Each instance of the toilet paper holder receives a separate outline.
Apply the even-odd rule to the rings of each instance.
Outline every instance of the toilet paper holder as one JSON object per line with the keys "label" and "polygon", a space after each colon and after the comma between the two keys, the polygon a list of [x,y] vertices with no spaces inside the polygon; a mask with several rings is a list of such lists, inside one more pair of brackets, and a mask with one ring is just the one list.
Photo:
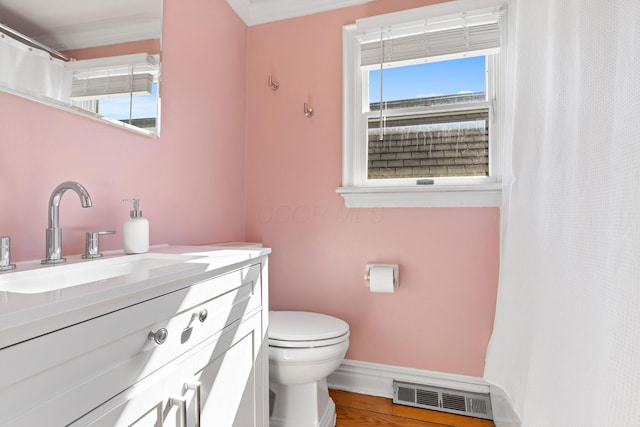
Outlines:
{"label": "toilet paper holder", "polygon": [[365,284],[368,288],[370,285],[370,271],[372,267],[393,267],[393,283],[394,289],[399,287],[399,268],[398,264],[385,264],[371,263],[366,265],[366,270],[364,278],[366,283]]}

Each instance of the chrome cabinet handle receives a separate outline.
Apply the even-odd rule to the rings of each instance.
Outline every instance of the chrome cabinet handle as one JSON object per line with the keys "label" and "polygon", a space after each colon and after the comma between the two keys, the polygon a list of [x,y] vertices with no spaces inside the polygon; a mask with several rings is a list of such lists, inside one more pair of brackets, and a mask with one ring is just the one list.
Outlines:
{"label": "chrome cabinet handle", "polygon": [[195,395],[195,427],[201,427],[201,382],[185,382],[184,387],[185,391],[190,390],[194,391]]}
{"label": "chrome cabinet handle", "polygon": [[155,331],[151,331],[148,336],[149,339],[155,341],[156,344],[160,345],[164,343],[168,337],[168,332],[166,328],[162,328]]}
{"label": "chrome cabinet handle", "polygon": [[180,419],[180,427],[187,427],[187,404],[185,399],[180,397],[170,397],[167,403],[171,406],[177,406]]}
{"label": "chrome cabinet handle", "polygon": [[204,322],[206,319],[208,315],[208,311],[205,309],[204,309],[200,311],[198,317],[200,322]]}

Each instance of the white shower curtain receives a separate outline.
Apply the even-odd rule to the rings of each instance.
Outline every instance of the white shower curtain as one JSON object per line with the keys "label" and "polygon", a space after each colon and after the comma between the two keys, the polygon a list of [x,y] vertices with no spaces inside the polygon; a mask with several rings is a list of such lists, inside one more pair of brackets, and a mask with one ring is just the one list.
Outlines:
{"label": "white shower curtain", "polygon": [[18,93],[39,99],[52,99],[57,101],[69,103],[71,90],[71,74],[67,73],[64,61],[51,57],[47,52],[27,45],[8,36],[0,37],[0,86]]}
{"label": "white shower curtain", "polygon": [[640,0],[518,0],[514,2],[516,35],[511,41],[510,94],[508,106],[507,135],[511,145],[507,151],[511,170],[506,171],[500,282],[495,323],[487,355],[485,379],[503,389],[525,427],[640,426]]}

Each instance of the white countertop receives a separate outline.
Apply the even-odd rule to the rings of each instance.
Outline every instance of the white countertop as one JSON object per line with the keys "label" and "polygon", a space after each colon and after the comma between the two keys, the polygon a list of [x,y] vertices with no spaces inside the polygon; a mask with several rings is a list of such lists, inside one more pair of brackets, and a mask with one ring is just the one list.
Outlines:
{"label": "white countertop", "polygon": [[[163,254],[178,261],[140,273],[118,275],[94,282],[41,292],[27,292],[0,290],[0,349],[34,337],[144,301],[182,288],[194,282],[205,280],[250,263],[255,259],[269,254],[272,250],[249,244],[232,243],[224,245],[184,246],[161,245],[150,248],[150,254]],[[39,260],[17,263],[16,271],[0,273],[0,281],[13,281],[11,289],[19,289],[20,281],[27,277],[51,271],[64,273],[65,266],[73,266],[66,270],[76,268],[89,269],[101,262],[113,262],[137,255],[126,255],[121,251],[104,251],[104,257],[94,260],[84,260],[79,256],[68,256],[66,264],[54,265],[41,265]],[[159,259],[165,255],[156,255]]]}

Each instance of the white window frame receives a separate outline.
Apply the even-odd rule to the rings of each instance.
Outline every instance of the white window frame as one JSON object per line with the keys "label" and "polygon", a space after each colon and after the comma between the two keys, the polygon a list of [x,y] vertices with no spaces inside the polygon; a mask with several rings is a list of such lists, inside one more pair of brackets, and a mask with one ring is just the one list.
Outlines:
{"label": "white window frame", "polygon": [[[434,185],[416,185],[416,179],[369,180],[367,176],[367,146],[368,142],[367,119],[370,115],[368,103],[368,74],[360,65],[360,53],[361,37],[364,33],[363,28],[383,28],[415,22],[417,16],[422,20],[490,7],[504,7],[501,0],[459,0],[436,5],[367,18],[343,28],[343,184],[336,190],[345,200],[346,207],[475,207],[500,206],[501,200],[503,144],[502,125],[504,89],[502,84],[506,59],[506,24],[502,25],[502,45],[498,54],[487,56],[488,77],[487,88],[490,126],[489,159],[490,171],[488,177],[455,177],[438,179]],[[464,55],[455,55],[446,59],[453,59]],[[464,110],[463,105],[455,110]]]}

